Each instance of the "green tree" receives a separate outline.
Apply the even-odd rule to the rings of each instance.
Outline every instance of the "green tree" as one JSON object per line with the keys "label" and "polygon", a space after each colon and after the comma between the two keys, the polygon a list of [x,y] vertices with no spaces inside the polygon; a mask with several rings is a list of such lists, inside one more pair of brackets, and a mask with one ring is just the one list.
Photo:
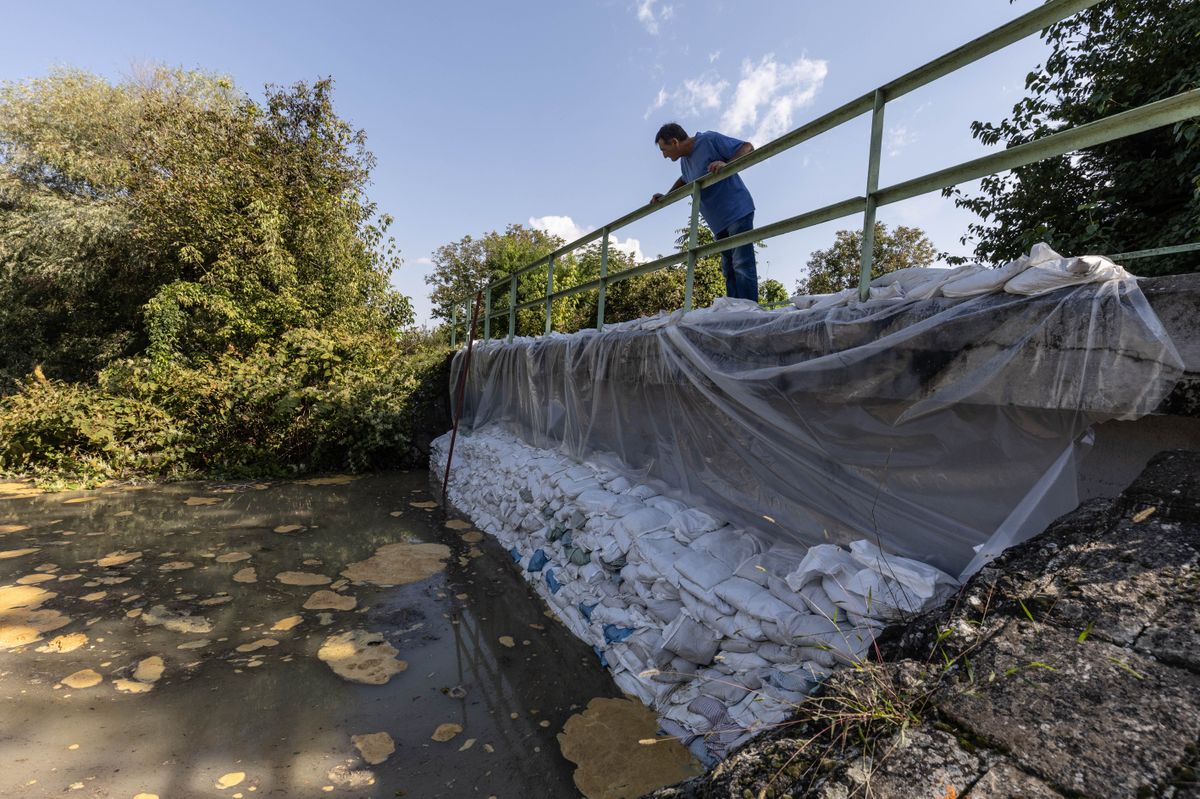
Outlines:
{"label": "green tree", "polygon": [[[465,300],[495,281],[499,280],[548,255],[564,244],[560,238],[539,229],[511,223],[503,233],[492,231],[478,238],[467,235],[458,241],[440,247],[433,255],[433,271],[424,279],[432,288],[433,315],[444,320],[450,320],[452,305],[462,308]],[[517,305],[544,296],[547,280],[547,268],[541,267],[517,278]],[[545,314],[542,306],[517,311],[517,335],[540,335],[544,330]],[[555,266],[556,287],[568,286],[574,262],[569,259]],[[510,297],[507,284],[492,296],[492,313],[508,310]],[[507,318],[492,323],[493,335],[508,334]],[[567,315],[564,305],[561,319],[556,319],[556,329],[560,329]],[[561,309],[556,305],[556,316]]]}
{"label": "green tree", "polygon": [[[951,189],[957,205],[977,213],[983,220],[970,226],[963,243],[975,242],[975,255],[985,262],[1000,263],[1017,257],[1042,240],[1065,254],[1112,253],[1200,241],[1200,120],[1192,119],[983,179],[978,196]],[[1025,78],[1026,96],[1014,105],[1011,116],[997,124],[973,122],[972,135],[985,144],[1011,147],[1200,86],[1200,4],[1190,0],[1108,0],[1044,30],[1043,37],[1051,49],[1048,58]],[[1137,268],[1151,274],[1196,269],[1200,258],[1193,254],[1137,261]]]}
{"label": "green tree", "polygon": [[331,80],[267,90],[265,104],[254,103],[222,76],[157,67],[115,85],[84,72],[62,69],[45,78],[0,85],[0,337],[8,343],[0,357],[0,372],[11,378],[42,362],[53,376],[84,380],[115,358],[148,351],[159,363],[208,361],[230,350],[247,352],[258,342],[278,339],[285,331],[305,327],[384,335],[412,322],[409,300],[390,288],[389,273],[401,263],[393,241],[385,236],[390,219],[379,214],[363,192],[374,162],[361,131],[354,131],[333,112]]}
{"label": "green tree", "polygon": [[774,279],[767,279],[759,283],[759,303],[765,305],[772,305],[781,304],[787,302],[790,296],[784,284]]}
{"label": "green tree", "polygon": [[[801,294],[819,294],[836,292],[858,285],[861,266],[862,230],[840,230],[835,235],[835,243],[829,248],[813,252],[807,264],[808,275],[797,282],[796,291]],[[898,226],[891,233],[884,223],[876,221],[871,278],[908,267],[929,266],[939,255],[937,250],[920,228]]]}

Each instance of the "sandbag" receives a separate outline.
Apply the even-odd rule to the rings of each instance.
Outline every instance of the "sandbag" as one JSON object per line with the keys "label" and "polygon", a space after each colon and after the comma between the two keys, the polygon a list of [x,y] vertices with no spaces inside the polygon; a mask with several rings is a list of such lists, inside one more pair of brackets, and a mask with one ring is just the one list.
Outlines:
{"label": "sandbag", "polygon": [[685,611],[663,630],[663,648],[697,664],[705,664],[710,663],[718,650],[719,638]]}

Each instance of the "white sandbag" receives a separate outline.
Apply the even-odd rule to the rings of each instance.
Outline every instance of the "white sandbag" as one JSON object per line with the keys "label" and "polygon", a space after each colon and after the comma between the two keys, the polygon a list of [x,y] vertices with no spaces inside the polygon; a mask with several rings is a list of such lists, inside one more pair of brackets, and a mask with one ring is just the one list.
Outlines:
{"label": "white sandbag", "polygon": [[679,600],[659,599],[651,598],[647,600],[647,608],[650,614],[664,626],[673,621],[683,609],[683,603]]}
{"label": "white sandbag", "polygon": [[771,664],[767,659],[753,652],[742,653],[727,651],[722,651],[715,656],[715,660],[733,668],[735,672],[746,672],[751,670],[768,668]]}
{"label": "white sandbag", "polygon": [[621,496],[605,513],[613,519],[621,519],[644,510],[654,510],[658,513],[657,509],[647,508],[645,503],[637,499],[625,496]]}
{"label": "white sandbag", "polygon": [[639,485],[633,487],[627,491],[627,495],[633,498],[645,501],[659,496],[659,492],[649,486],[643,485]]}
{"label": "white sandbag", "polygon": [[[813,608],[801,595],[786,584],[782,578],[771,575],[767,577],[767,586],[772,595],[793,609],[804,613],[813,612]],[[807,585],[817,584],[810,581]]]}
{"label": "white sandbag", "polygon": [[649,683],[629,671],[613,671],[613,680],[624,693],[633,696],[637,696],[642,703],[648,706],[653,706],[656,695]]}
{"label": "white sandbag", "polygon": [[606,483],[607,490],[616,494],[622,494],[630,490],[631,484],[627,479],[622,476],[618,475]]}
{"label": "white sandbag", "polygon": [[958,581],[950,575],[930,565],[908,558],[885,554],[874,544],[866,540],[858,540],[850,544],[851,555],[855,560],[879,574],[902,583],[924,602],[930,600],[943,589],[949,589],[958,585]]}
{"label": "white sandbag", "polygon": [[768,640],[765,632],[762,628],[759,620],[741,611],[737,611],[732,618],[739,631],[739,636],[755,642],[764,642]]}
{"label": "white sandbag", "polygon": [[785,580],[789,587],[797,591],[811,579],[822,579],[829,575],[843,575],[848,576],[858,571],[861,566],[847,551],[835,545],[823,544],[809,548],[803,560],[795,570],[786,575]]}
{"label": "white sandbag", "polygon": [[[705,533],[722,527],[723,523],[706,513],[698,509],[681,506],[681,510],[674,513],[667,527],[687,541],[691,541]],[[661,509],[661,504],[651,499],[647,504],[654,504]]]}
{"label": "white sandbag", "polygon": [[710,663],[718,650],[719,637],[685,611],[680,613],[676,619],[663,630],[663,648],[697,664],[705,664]]}
{"label": "white sandbag", "polygon": [[728,705],[735,704],[745,698],[751,689],[737,683],[728,677],[705,680],[699,685],[701,694],[715,698]]}
{"label": "white sandbag", "polygon": [[948,298],[961,298],[985,295],[1000,292],[1008,281],[1029,267],[1029,260],[1026,255],[1018,259],[994,269],[972,265],[976,267],[970,269],[963,267],[960,274],[942,284],[940,288],[941,294]]}
{"label": "white sandbag", "polygon": [[737,609],[755,618],[774,621],[783,616],[796,611],[790,606],[773,596],[766,588],[741,577],[732,577],[714,586],[713,591],[718,597]]}
{"label": "white sandbag", "polygon": [[692,544],[693,549],[704,552],[726,564],[730,573],[751,555],[758,554],[762,549],[758,541],[744,532],[731,527],[723,527],[697,537]]}
{"label": "white sandbag", "polygon": [[721,651],[744,653],[753,652],[762,644],[745,639],[739,638],[723,638],[720,645]]}
{"label": "white sandbag", "polygon": [[676,600],[680,600],[680,591],[677,585],[665,579],[658,579],[651,587],[651,593],[656,599]]}
{"label": "white sandbag", "polygon": [[677,573],[674,568],[674,563],[688,551],[686,547],[678,542],[673,537],[663,538],[656,537],[656,533],[650,533],[635,539],[629,553],[631,559],[641,561],[649,567],[660,577],[669,578]]}
{"label": "white sandbag", "polygon": [[849,591],[838,577],[828,576],[821,580],[821,587],[835,605],[845,611],[864,616],[872,615],[865,598]]}
{"label": "white sandbag", "polygon": [[723,616],[732,616],[737,610],[714,594],[680,575],[679,582],[682,597],[689,594],[695,598],[697,602]]}
{"label": "white sandbag", "polygon": [[631,540],[635,540],[642,536],[664,528],[670,520],[669,516],[661,511],[652,507],[647,507],[638,500],[628,500],[630,505],[636,505],[637,509],[630,513],[621,517],[613,527],[613,531],[622,533],[630,536]]}
{"label": "white sandbag", "polygon": [[833,621],[841,621],[846,613],[840,609],[825,592],[821,586],[820,582],[810,582],[802,588],[798,595],[812,613],[822,616]]}
{"label": "white sandbag", "polygon": [[1132,277],[1126,270],[1101,256],[1082,256],[1074,259],[1063,259],[1060,264],[1034,266],[1010,280],[1004,287],[1007,293],[1035,296],[1061,288],[1118,279],[1128,279]]}
{"label": "white sandbag", "polygon": [[840,633],[839,627],[835,623],[824,617],[814,614],[805,614],[794,612],[777,620],[775,624],[791,643],[804,644],[814,640],[825,641],[825,636]]}
{"label": "white sandbag", "polygon": [[678,513],[685,511],[688,507],[683,503],[678,501],[664,496],[656,496],[645,500],[646,504],[672,516]]}
{"label": "white sandbag", "polygon": [[621,498],[607,490],[601,488],[584,491],[574,500],[584,511],[590,514],[605,512]]}
{"label": "white sandbag", "polygon": [[710,591],[718,584],[730,579],[732,575],[732,568],[726,563],[704,552],[692,549],[685,552],[673,563],[673,568],[684,578],[698,586],[704,592]]}
{"label": "white sandbag", "polygon": [[863,569],[844,583],[848,591],[864,598],[868,612],[867,616],[878,619],[899,619],[919,611],[922,606],[922,599],[904,585],[894,580],[890,580],[869,569]]}

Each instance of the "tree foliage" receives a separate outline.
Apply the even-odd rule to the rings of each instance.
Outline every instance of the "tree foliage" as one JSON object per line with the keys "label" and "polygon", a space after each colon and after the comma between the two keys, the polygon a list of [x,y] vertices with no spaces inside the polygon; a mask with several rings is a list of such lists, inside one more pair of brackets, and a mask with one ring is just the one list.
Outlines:
{"label": "tree foliage", "polygon": [[[862,230],[842,230],[836,232],[834,244],[830,248],[813,252],[807,264],[808,275],[797,282],[796,291],[801,294],[820,294],[841,291],[858,285],[861,267]],[[876,222],[875,229],[871,278],[909,267],[927,266],[939,257],[939,252],[920,228],[898,226],[890,232],[884,223]]]}
{"label": "tree foliage", "polygon": [[5,342],[0,371],[11,379],[41,362],[52,376],[86,379],[115,358],[146,352],[158,362],[201,363],[231,351],[243,352],[298,328],[381,333],[412,322],[409,300],[390,288],[389,274],[401,261],[386,231],[389,221],[364,194],[373,160],[361,131],[355,131],[333,111],[331,80],[267,89],[263,105],[250,100],[225,77],[157,67],[115,85],[82,71],[60,70],[44,78],[0,85],[0,336]]}
{"label": "tree foliage", "polygon": [[[464,300],[485,286],[547,256],[564,244],[559,237],[514,223],[502,233],[493,231],[478,238],[469,235],[439,248],[433,255],[434,268],[425,280],[433,287],[431,293],[436,317],[449,321],[452,303],[458,303],[460,317],[464,310]],[[651,273],[608,283],[605,300],[605,323],[624,321],[682,308],[685,294],[686,266],[676,265]],[[601,242],[594,242],[556,260],[554,267],[554,287],[557,291],[591,282],[600,276],[602,252]],[[597,290],[589,290],[555,300],[553,307],[553,330],[567,333],[597,325]],[[725,292],[718,256],[698,260],[693,289],[694,307],[706,307]],[[517,306],[544,297],[549,277],[544,265],[517,278]],[[517,311],[515,330],[517,335],[541,335],[545,329],[545,310],[542,304]],[[501,314],[491,325],[492,336],[507,335],[508,287],[503,287],[492,299],[492,313]],[[638,266],[633,256],[609,243],[606,272],[613,276]],[[712,240],[711,231],[701,228],[701,244]]]}
{"label": "tree foliage", "polygon": [[[1200,120],[1193,119],[983,179],[981,195],[970,196],[954,189],[955,203],[978,214],[983,221],[971,225],[963,243],[973,240],[978,258],[997,264],[1019,256],[1040,240],[1067,254],[1127,252],[1200,240]],[[1108,0],[1048,28],[1042,35],[1052,51],[1045,61],[1026,77],[1026,95],[1013,108],[1011,116],[998,123],[974,122],[971,133],[983,143],[1011,147],[1195,88],[1200,87],[1200,4],[1190,0]],[[1137,268],[1149,274],[1195,269],[1200,260],[1194,254],[1137,261]]]}

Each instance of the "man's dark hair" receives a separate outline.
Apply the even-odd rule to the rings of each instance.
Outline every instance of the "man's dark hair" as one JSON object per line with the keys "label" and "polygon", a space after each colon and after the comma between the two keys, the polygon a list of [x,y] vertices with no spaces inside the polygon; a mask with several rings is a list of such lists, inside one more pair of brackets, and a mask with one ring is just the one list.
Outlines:
{"label": "man's dark hair", "polygon": [[672,140],[687,141],[688,135],[684,128],[676,123],[672,122],[664,125],[658,130],[655,139],[656,145],[659,141],[668,142]]}

